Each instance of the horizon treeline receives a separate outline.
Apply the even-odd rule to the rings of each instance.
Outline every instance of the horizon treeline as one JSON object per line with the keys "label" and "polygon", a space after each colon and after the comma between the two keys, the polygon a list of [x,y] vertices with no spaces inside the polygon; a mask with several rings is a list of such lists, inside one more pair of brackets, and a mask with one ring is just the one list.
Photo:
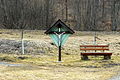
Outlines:
{"label": "horizon treeline", "polygon": [[9,29],[21,29],[44,30],[51,26],[53,23],[59,19],[60,19],[64,22],[70,27],[75,30],[81,31],[79,30],[92,31],[96,30],[99,31],[116,31],[120,30],[120,0],[0,0],[0,28]]}

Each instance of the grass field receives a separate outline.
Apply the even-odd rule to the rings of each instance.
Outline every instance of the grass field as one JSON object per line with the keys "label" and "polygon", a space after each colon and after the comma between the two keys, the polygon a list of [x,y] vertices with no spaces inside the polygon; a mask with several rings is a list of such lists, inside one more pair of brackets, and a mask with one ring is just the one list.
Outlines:
{"label": "grass field", "polygon": [[[7,54],[1,53],[0,56],[0,61],[3,62],[8,62],[11,64],[23,64],[20,66],[14,66],[0,65],[0,80],[107,80],[118,73],[119,73],[120,69],[120,64],[119,45],[119,33],[115,33],[113,34],[112,32],[104,33],[104,34],[100,32],[98,34],[98,38],[99,36],[101,40],[100,40],[96,43],[103,44],[107,43],[106,44],[110,43],[110,48],[113,53],[112,58],[111,60],[103,60],[102,61],[103,57],[90,57],[90,60],[86,61],[81,60],[80,55],[79,45],[80,45],[82,41],[91,42],[92,44],[94,33],[90,32],[75,32],[77,33],[72,36],[71,36],[65,45],[63,50],[62,51],[62,61],[64,62],[57,62],[58,57],[57,52],[57,48],[55,47],[54,51],[43,54],[37,55],[32,54],[30,55],[12,54]],[[25,35],[24,36],[25,40],[36,41],[36,40],[41,42],[44,41],[49,42],[47,43],[52,42],[49,37],[43,34],[44,31],[25,31]],[[5,39],[20,40],[20,31],[16,30],[0,30],[0,35],[1,39]]]}
{"label": "grass field", "polygon": [[53,56],[41,55],[43,56],[37,55],[32,56],[30,55],[11,55],[1,54],[0,57],[1,61],[6,61],[15,64],[22,64],[22,66],[6,66],[2,65],[0,69],[0,79],[3,80],[38,80],[57,80],[55,79],[64,80],[105,80],[111,77],[117,73],[120,69],[118,61],[119,61],[120,57],[117,59],[113,57],[112,60],[107,61],[103,60],[100,59],[102,58],[90,58],[93,60],[86,61],[82,61],[78,55],[63,55],[62,60],[63,58],[63,62],[57,62],[57,56]]}

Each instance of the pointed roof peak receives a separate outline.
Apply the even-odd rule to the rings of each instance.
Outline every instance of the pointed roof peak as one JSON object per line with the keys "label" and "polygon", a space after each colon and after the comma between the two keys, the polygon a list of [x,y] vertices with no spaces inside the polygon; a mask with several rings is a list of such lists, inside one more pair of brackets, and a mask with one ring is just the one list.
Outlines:
{"label": "pointed roof peak", "polygon": [[63,21],[59,19],[45,32],[45,34],[49,34],[55,32],[53,29],[54,28],[66,28],[66,32],[70,34],[76,33],[71,29],[70,30],[70,26],[69,28],[64,22],[61,22]]}

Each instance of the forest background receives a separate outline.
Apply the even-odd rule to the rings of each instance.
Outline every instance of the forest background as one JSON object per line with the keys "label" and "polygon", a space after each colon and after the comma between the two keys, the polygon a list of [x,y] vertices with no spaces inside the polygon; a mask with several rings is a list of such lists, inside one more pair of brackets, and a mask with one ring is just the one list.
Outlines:
{"label": "forest background", "polygon": [[0,28],[9,29],[21,29],[42,30],[46,29],[57,20],[60,19],[63,21],[73,29],[75,30],[82,31],[104,31],[119,31],[120,29],[120,0],[0,0]]}

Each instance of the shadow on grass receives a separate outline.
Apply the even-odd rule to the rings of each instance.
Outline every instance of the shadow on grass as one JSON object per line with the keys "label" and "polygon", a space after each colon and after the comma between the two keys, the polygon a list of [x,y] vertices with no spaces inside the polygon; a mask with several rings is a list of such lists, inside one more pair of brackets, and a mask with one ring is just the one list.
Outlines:
{"label": "shadow on grass", "polygon": [[[66,64],[62,66],[71,67],[75,67],[88,68],[112,68],[110,67],[120,66],[120,63],[115,62],[112,60],[97,60],[93,59],[95,60],[82,60],[72,61],[67,64]],[[72,63],[73,63],[73,64],[72,65]]]}
{"label": "shadow on grass", "polygon": [[[49,67],[53,68],[57,67],[55,68],[59,67],[57,68],[62,67],[71,67],[76,68],[74,67],[85,68],[109,68],[117,66],[120,66],[120,64],[118,60],[116,61],[118,61],[117,63],[114,59],[110,60],[102,60],[102,58],[90,58],[90,60],[82,60],[76,55],[69,56],[65,56],[63,57],[64,61],[62,62],[57,62],[53,61],[56,59],[53,55],[52,57],[46,56],[40,57],[24,56],[8,56],[4,55],[6,56],[0,56],[0,61],[13,62],[17,62],[17,61],[24,64],[28,64],[25,68],[25,66],[20,67],[21,68],[23,67],[24,70],[24,68],[28,69],[32,69],[32,65],[33,67],[34,65],[37,66],[39,67],[37,68],[42,67]],[[30,65],[31,67],[29,67]]]}

